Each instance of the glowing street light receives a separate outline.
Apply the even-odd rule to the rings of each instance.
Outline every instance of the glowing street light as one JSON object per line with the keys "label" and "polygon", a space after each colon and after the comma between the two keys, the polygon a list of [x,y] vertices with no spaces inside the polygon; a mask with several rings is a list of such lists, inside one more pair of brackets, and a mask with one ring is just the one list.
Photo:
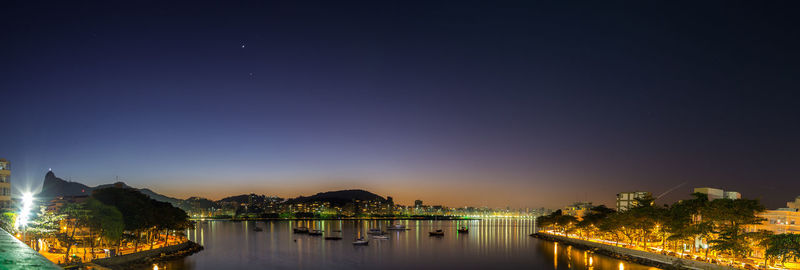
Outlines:
{"label": "glowing street light", "polygon": [[18,229],[26,227],[29,220],[30,210],[32,209],[34,200],[33,194],[29,192],[24,192],[22,195],[22,206],[16,220],[16,228]]}

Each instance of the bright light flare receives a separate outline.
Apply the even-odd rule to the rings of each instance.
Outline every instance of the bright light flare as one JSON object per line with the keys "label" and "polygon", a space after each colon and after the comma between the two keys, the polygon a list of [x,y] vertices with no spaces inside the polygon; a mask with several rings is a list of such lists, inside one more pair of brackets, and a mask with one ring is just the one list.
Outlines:
{"label": "bright light flare", "polygon": [[32,205],[34,198],[32,193],[26,192],[25,191],[22,198],[23,206],[28,205],[28,206]]}
{"label": "bright light flare", "polygon": [[34,200],[35,200],[33,194],[29,192],[23,192],[22,197],[22,205],[20,211],[16,220],[16,228],[18,229],[26,227],[29,221],[30,212],[33,206]]}

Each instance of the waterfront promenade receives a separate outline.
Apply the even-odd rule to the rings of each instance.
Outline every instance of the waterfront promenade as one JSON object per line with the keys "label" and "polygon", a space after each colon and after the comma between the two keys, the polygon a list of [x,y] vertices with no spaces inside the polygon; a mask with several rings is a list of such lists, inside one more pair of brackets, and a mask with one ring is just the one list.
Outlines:
{"label": "waterfront promenade", "polygon": [[[669,251],[656,247],[652,247],[644,248],[602,239],[582,237],[575,235],[567,235],[550,231],[540,231],[532,236],[569,244],[582,246],[589,249],[599,249],[603,250],[610,255],[622,255],[618,258],[627,257],[639,258],[632,261],[643,263],[637,259],[649,261],[654,265],[675,267],[677,269],[711,269],[716,270],[739,269],[764,269],[764,265],[757,262],[764,260],[757,258],[749,258],[745,261],[737,260],[729,258],[721,258],[711,255],[707,258],[704,257],[705,254],[685,252],[686,253]],[[782,266],[770,265],[767,269],[800,269],[800,265],[796,263],[787,263]]]}
{"label": "waterfront promenade", "polygon": [[[138,248],[136,248],[130,243],[122,246],[117,252],[115,257],[119,257],[125,255],[145,254],[151,251],[169,247],[180,246],[190,242],[185,238],[169,236],[170,240],[168,244],[163,241],[158,241],[151,244],[149,243],[140,243]],[[70,254],[78,259],[83,263],[90,263],[96,260],[109,258],[108,253],[106,251],[108,247],[99,246],[94,248],[94,256],[92,253],[92,249],[88,247],[78,247],[76,246],[70,250]],[[64,263],[66,259],[65,253],[51,252],[51,244],[46,241],[41,241],[42,247],[39,253],[47,259],[52,262],[60,265]]]}
{"label": "waterfront promenade", "polygon": [[642,250],[610,245],[597,241],[593,241],[540,232],[536,236],[543,239],[563,243],[569,245],[574,245],[580,248],[590,250],[610,256],[664,269],[679,269],[712,270],[732,270],[737,268],[677,257]]}

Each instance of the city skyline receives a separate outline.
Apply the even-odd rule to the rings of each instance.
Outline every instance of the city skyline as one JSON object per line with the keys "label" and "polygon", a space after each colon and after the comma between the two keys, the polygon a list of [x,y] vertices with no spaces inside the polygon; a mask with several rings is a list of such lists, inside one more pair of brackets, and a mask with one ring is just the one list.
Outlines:
{"label": "city skyline", "polygon": [[[464,198],[465,203],[459,204],[449,204],[441,203],[441,199],[434,196],[427,198],[416,197],[412,198],[397,198],[390,193],[376,192],[367,188],[359,187],[339,187],[335,185],[329,188],[318,186],[310,187],[308,192],[295,194],[291,193],[280,194],[250,189],[245,189],[237,193],[228,193],[220,192],[212,193],[212,196],[204,196],[201,194],[191,194],[180,196],[158,189],[146,186],[132,186],[135,188],[150,189],[157,193],[179,199],[187,199],[191,197],[196,197],[208,199],[215,201],[234,196],[251,194],[280,197],[286,199],[309,196],[322,192],[341,190],[364,190],[374,192],[379,196],[396,198],[395,200],[398,204],[410,206],[414,204],[415,201],[420,200],[426,202],[426,205],[437,205],[449,207],[491,207],[489,205],[473,203],[481,201],[481,197],[475,198]],[[69,176],[63,176],[57,175],[56,177],[65,181],[85,185],[89,187],[93,187],[112,184],[119,182],[127,183],[125,178],[120,178],[116,176],[107,182],[100,181],[95,184],[88,184],[78,179],[75,179]],[[36,194],[41,191],[42,185],[41,180],[38,186],[30,187],[24,187],[25,192]],[[539,208],[544,206],[518,206],[514,208]],[[491,206],[493,208],[502,208],[511,207],[508,205],[503,206]],[[50,169],[49,172],[55,172]]]}
{"label": "city skyline", "polygon": [[[715,187],[688,187],[685,182],[665,191],[653,194],[652,192],[641,190],[623,190],[611,197],[602,194],[605,198],[593,201],[588,199],[588,193],[584,193],[584,197],[569,201],[557,201],[549,202],[553,205],[532,205],[512,206],[493,205],[474,203],[481,201],[482,197],[470,198],[459,197],[465,203],[457,204],[441,203],[441,198],[434,195],[430,198],[399,198],[389,193],[383,193],[361,187],[340,187],[336,186],[314,190],[309,189],[308,193],[296,194],[289,193],[283,194],[272,193],[249,189],[236,193],[226,193],[222,192],[212,193],[216,196],[206,196],[195,194],[190,194],[183,196],[163,192],[163,190],[155,190],[146,186],[131,186],[140,189],[149,189],[167,196],[182,200],[193,198],[207,199],[216,201],[241,195],[255,195],[282,198],[286,200],[296,198],[306,197],[321,193],[333,191],[358,190],[365,190],[387,198],[395,198],[395,202],[399,205],[412,206],[418,201],[422,201],[429,206],[435,205],[452,208],[469,207],[488,207],[494,209],[532,209],[543,208],[552,210],[565,208],[577,203],[587,202],[596,205],[602,205],[612,208],[619,208],[620,202],[619,193],[630,194],[636,193],[640,196],[649,195],[659,204],[668,204],[676,202],[660,198],[675,192],[680,197],[690,198],[692,193],[700,191],[706,193],[708,189],[719,190]],[[115,176],[113,181],[94,184],[87,184],[71,177],[57,177],[65,181],[85,185],[90,188],[122,182],[126,184],[126,179]],[[25,193],[31,193],[36,194],[41,191],[41,184],[31,188],[27,187],[23,188]],[[773,208],[783,208],[785,201],[769,207]],[[729,189],[724,192],[732,192],[741,198],[741,193]],[[626,200],[634,201],[633,196]],[[50,169],[48,173],[54,172]],[[793,197],[787,199],[792,201]]]}
{"label": "city skyline", "polygon": [[35,188],[49,168],[68,178],[91,186],[109,183],[118,176],[132,186],[145,187],[176,197],[200,196],[214,198],[246,193],[307,195],[326,190],[358,188],[392,196],[406,204],[416,199],[452,206],[473,205],[558,208],[575,201],[595,201],[612,207],[615,193],[640,190],[659,194],[682,183],[688,183],[662,199],[669,203],[686,197],[693,187],[712,187],[740,191],[743,197],[760,199],[767,207],[776,208],[799,194],[800,100],[796,96],[800,44],[793,9],[779,4],[721,5],[695,2],[691,8],[660,3],[587,3],[576,7],[568,3],[507,3],[499,5],[426,3],[414,7],[364,1],[360,3],[291,3],[203,4],[160,3],[151,5],[111,3],[4,3],[0,17],[8,42],[0,43],[0,87],[5,104],[0,107],[4,127],[0,155],[12,162],[12,189]]}

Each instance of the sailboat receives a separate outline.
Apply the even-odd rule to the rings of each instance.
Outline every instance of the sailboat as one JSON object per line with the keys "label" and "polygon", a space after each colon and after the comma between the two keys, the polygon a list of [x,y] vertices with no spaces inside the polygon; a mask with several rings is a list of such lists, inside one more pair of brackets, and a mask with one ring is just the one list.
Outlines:
{"label": "sailboat", "polygon": [[357,238],[353,243],[353,245],[368,245],[369,241],[367,239],[363,238]]}
{"label": "sailboat", "polygon": [[398,223],[396,223],[391,226],[386,229],[388,230],[409,230],[405,225]]}

